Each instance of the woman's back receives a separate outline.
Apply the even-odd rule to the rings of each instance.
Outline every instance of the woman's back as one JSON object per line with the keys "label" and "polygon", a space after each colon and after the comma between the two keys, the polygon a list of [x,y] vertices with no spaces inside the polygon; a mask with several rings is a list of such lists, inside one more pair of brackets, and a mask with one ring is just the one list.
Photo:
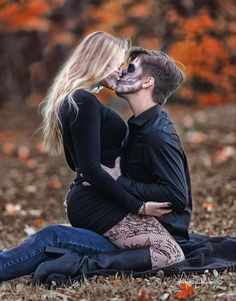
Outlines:
{"label": "woman's back", "polygon": [[100,165],[101,164],[111,167],[113,167],[117,157],[121,155],[122,147],[122,142],[125,137],[127,128],[125,123],[119,115],[101,103],[95,96],[88,92],[81,89],[76,92],[73,97],[78,107],[78,113],[73,107],[69,108],[69,104],[66,100],[61,108],[60,112],[63,131],[63,140],[66,158],[69,165],[74,171],[81,171],[81,166],[85,166],[86,170],[93,168],[96,164]]}

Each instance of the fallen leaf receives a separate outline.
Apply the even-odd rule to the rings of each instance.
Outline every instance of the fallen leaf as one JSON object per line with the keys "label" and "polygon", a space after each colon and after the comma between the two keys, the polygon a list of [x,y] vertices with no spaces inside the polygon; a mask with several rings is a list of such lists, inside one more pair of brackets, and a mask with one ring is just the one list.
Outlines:
{"label": "fallen leaf", "polygon": [[45,225],[46,221],[45,220],[41,218],[37,218],[34,223],[35,228],[39,229],[43,227]]}
{"label": "fallen leaf", "polygon": [[16,149],[16,145],[14,143],[8,142],[6,142],[2,144],[2,152],[6,155],[13,155],[15,153]]}
{"label": "fallen leaf", "polygon": [[34,159],[30,159],[26,160],[26,165],[30,168],[35,168],[37,165],[37,161]]}
{"label": "fallen leaf", "polygon": [[20,145],[17,150],[17,155],[21,160],[25,160],[29,158],[30,153],[30,149],[27,147],[23,145]]}
{"label": "fallen leaf", "polygon": [[216,152],[213,156],[213,161],[217,163],[221,163],[226,161],[230,158],[235,154],[235,148],[231,146],[226,146],[224,147],[220,150]]}
{"label": "fallen leaf", "polygon": [[138,301],[152,301],[152,300],[151,296],[150,296],[145,288],[141,288],[139,292],[139,297]]}
{"label": "fallen leaf", "polygon": [[207,212],[211,212],[212,211],[214,206],[213,203],[209,202],[205,202],[203,205],[203,208],[206,209]]}
{"label": "fallen leaf", "polygon": [[201,144],[205,141],[207,137],[203,132],[189,131],[186,134],[186,141],[190,149],[195,149],[201,146]]}
{"label": "fallen leaf", "polygon": [[36,217],[40,217],[42,213],[43,212],[39,209],[32,209],[27,211],[29,215]]}
{"label": "fallen leaf", "polygon": [[197,145],[201,143],[206,140],[206,135],[202,132],[188,131],[186,134],[186,138],[187,142],[191,143],[193,145]]}
{"label": "fallen leaf", "polygon": [[26,211],[22,210],[21,207],[22,209],[21,205],[17,204],[16,205],[9,203],[5,205],[5,210],[4,215],[9,216],[26,216]]}
{"label": "fallen leaf", "polygon": [[176,298],[180,299],[184,299],[189,296],[194,294],[195,290],[190,284],[183,282],[184,283],[180,283],[180,289],[181,289],[180,291],[176,293]]}
{"label": "fallen leaf", "polygon": [[59,189],[60,189],[62,185],[60,181],[56,180],[51,180],[53,181],[49,182],[48,187],[53,190],[56,189],[54,190]]}
{"label": "fallen leaf", "polygon": [[116,279],[117,280],[111,280],[110,282],[112,286],[117,286],[120,282],[120,281]]}
{"label": "fallen leaf", "polygon": [[26,192],[30,193],[34,193],[33,194],[37,192],[37,187],[34,185],[27,185],[29,186],[25,186],[25,188],[24,188]]}
{"label": "fallen leaf", "polygon": [[31,227],[32,226],[25,225],[24,230],[25,233],[29,236],[33,235],[36,231],[35,228]]}
{"label": "fallen leaf", "polygon": [[215,268],[213,271],[214,276],[217,277],[219,276],[219,274],[217,270]]}
{"label": "fallen leaf", "polygon": [[160,300],[163,301],[169,300],[167,299],[170,297],[170,293],[166,292],[165,292],[160,296]]}
{"label": "fallen leaf", "polygon": [[48,152],[48,151],[45,144],[43,144],[45,143],[41,141],[37,143],[36,146],[37,151],[41,154],[47,154]]}
{"label": "fallen leaf", "polygon": [[189,115],[187,115],[183,117],[182,122],[182,123],[185,128],[189,128],[193,127],[194,123],[193,118]]}

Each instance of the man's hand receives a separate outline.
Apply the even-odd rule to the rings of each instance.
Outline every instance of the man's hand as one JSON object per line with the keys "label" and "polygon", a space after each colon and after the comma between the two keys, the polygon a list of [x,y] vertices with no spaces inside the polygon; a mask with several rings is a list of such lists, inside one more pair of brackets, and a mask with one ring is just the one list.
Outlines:
{"label": "man's hand", "polygon": [[[121,174],[120,165],[120,161],[121,157],[117,157],[115,161],[115,165],[114,168],[110,168],[106,166],[101,164],[101,166],[103,169],[104,170],[113,178],[115,179],[113,180],[117,180],[117,179]],[[83,184],[81,185],[86,186],[91,186],[91,184],[85,181],[81,183]]]}
{"label": "man's hand", "polygon": [[102,165],[101,165],[104,170],[115,180],[117,180],[117,179],[121,174],[120,165],[120,161],[121,157],[117,157],[115,161],[115,165],[114,168],[110,168],[106,166]]}
{"label": "man's hand", "polygon": [[161,217],[162,215],[170,213],[173,210],[169,207],[171,207],[171,203],[167,202],[160,203],[156,202],[146,202],[145,207],[145,215],[153,216],[157,217]]}

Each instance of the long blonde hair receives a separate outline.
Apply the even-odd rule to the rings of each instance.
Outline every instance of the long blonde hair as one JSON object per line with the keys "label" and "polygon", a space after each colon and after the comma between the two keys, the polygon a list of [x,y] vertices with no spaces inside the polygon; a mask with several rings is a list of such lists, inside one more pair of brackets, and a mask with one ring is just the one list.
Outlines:
{"label": "long blonde hair", "polygon": [[85,37],[76,48],[72,54],[59,71],[45,99],[41,104],[41,111],[43,118],[42,127],[42,133],[44,142],[50,153],[57,154],[61,152],[62,148],[62,129],[59,114],[60,108],[66,98],[70,105],[74,107],[78,114],[78,107],[73,98],[74,92],[79,89],[84,89],[90,92],[95,88],[98,88],[98,84],[112,72],[111,62],[117,57],[117,55],[125,53],[128,48],[128,44],[127,40],[122,40],[104,32],[94,32]]}

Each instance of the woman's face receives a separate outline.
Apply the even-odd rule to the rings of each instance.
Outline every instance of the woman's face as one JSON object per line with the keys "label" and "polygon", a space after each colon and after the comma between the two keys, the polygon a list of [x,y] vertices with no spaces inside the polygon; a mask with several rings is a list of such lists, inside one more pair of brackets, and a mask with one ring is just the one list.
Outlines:
{"label": "woman's face", "polygon": [[112,60],[108,67],[111,71],[111,73],[104,79],[99,84],[109,89],[114,90],[117,88],[117,85],[123,70],[125,56],[123,55],[119,55],[121,56],[117,56],[116,59]]}

